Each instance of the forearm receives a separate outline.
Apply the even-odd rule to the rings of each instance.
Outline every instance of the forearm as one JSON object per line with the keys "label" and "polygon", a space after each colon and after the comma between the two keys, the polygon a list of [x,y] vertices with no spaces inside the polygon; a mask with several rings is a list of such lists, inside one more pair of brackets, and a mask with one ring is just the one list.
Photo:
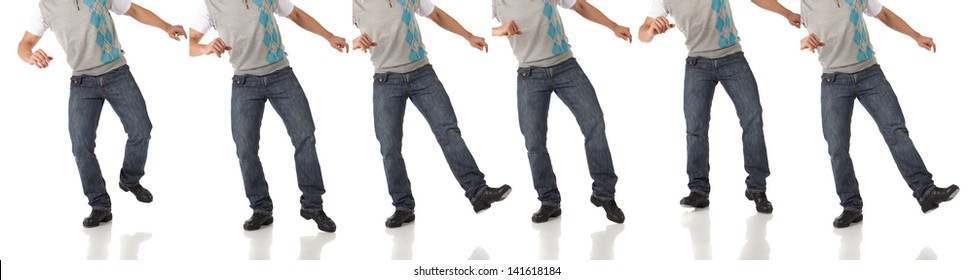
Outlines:
{"label": "forearm", "polygon": [[637,35],[640,41],[647,43],[652,42],[656,34],[653,32],[651,27],[653,22],[654,22],[656,18],[648,17],[645,24],[642,25],[639,30]]}
{"label": "forearm", "polygon": [[911,38],[915,40],[922,35],[913,29],[908,23],[890,10],[883,8],[883,10],[877,18],[881,20],[887,26],[896,31],[911,37]]}
{"label": "forearm", "polygon": [[611,20],[598,9],[586,1],[582,0],[578,0],[573,8],[577,12],[584,18],[590,21],[594,22],[611,29],[615,28],[619,25]]}
{"label": "forearm", "polygon": [[204,34],[194,29],[190,29],[189,40],[189,56],[194,57],[200,56],[206,54],[207,45],[201,44],[200,43],[204,35]]}
{"label": "forearm", "polygon": [[161,29],[165,31],[172,25],[163,20],[152,12],[138,5],[133,3],[129,10],[126,14],[130,16],[137,21],[143,24],[155,27]]}
{"label": "forearm", "polygon": [[205,55],[206,53],[205,51],[207,47],[207,45],[201,44],[197,42],[191,42],[189,45],[189,52],[191,57],[195,57]]}
{"label": "forearm", "polygon": [[782,5],[776,0],[752,0],[752,3],[764,9],[786,17],[794,13]]}
{"label": "forearm", "polygon": [[295,7],[293,12],[294,14],[292,20],[300,27],[305,30],[329,40],[334,37],[334,34],[329,31],[322,26],[319,22],[308,14],[296,7]]}
{"label": "forearm", "polygon": [[33,46],[27,42],[21,42],[18,46],[18,55],[24,63],[29,63],[31,55],[33,54],[33,49],[32,51]]}
{"label": "forearm", "polygon": [[466,39],[468,39],[474,35],[466,29],[452,17],[438,8],[436,8],[429,18],[442,28],[450,32],[458,35]]}

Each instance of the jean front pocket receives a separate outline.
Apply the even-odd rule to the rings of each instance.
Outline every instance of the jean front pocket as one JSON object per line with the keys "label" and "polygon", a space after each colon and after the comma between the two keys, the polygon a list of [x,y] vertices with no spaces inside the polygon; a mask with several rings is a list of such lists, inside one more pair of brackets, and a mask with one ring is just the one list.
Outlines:
{"label": "jean front pocket", "polygon": [[389,82],[389,75],[387,74],[378,74],[373,77],[375,85],[376,84],[385,84]]}
{"label": "jean front pocket", "polygon": [[823,74],[822,77],[822,83],[825,84],[834,84],[836,81],[837,75],[833,74]]}
{"label": "jean front pocket", "polygon": [[80,87],[83,83],[83,77],[80,76],[70,77],[70,83],[71,87]]}

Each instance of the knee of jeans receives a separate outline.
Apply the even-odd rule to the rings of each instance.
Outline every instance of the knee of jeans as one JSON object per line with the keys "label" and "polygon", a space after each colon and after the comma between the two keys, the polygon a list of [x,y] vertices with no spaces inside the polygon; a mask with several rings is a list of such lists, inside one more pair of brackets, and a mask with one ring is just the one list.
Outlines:
{"label": "knee of jeans", "polygon": [[401,143],[380,143],[380,152],[384,159],[401,158],[401,147],[402,147]]}
{"label": "knee of jeans", "polygon": [[238,159],[242,161],[246,160],[250,160],[258,158],[258,147],[255,143],[253,144],[246,142],[237,142],[236,148],[236,152]]}
{"label": "knee of jeans", "polygon": [[434,134],[435,137],[440,144],[447,144],[451,143],[456,140],[461,139],[461,133],[460,129],[456,126],[447,127],[438,129]]}
{"label": "knee of jeans", "polygon": [[828,147],[830,156],[834,158],[835,157],[839,157],[848,156],[849,154],[850,145],[848,141],[841,141],[831,142],[830,140]]}
{"label": "knee of jeans", "polygon": [[151,127],[145,127],[147,128],[136,129],[128,132],[128,139],[130,140],[143,141],[149,140],[151,137]]}
{"label": "knee of jeans", "polygon": [[81,141],[81,143],[72,143],[72,152],[75,158],[79,158],[94,157],[94,149],[95,147],[93,142]]}
{"label": "knee of jeans", "polygon": [[290,136],[292,144],[295,147],[314,146],[316,142],[315,136],[313,132],[309,133],[297,133]]}

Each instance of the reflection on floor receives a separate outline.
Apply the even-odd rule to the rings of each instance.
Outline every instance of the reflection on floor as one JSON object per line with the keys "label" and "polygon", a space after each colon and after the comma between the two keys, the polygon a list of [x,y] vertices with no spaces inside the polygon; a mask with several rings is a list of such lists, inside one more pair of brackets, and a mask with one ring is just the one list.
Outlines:
{"label": "reflection on floor", "polygon": [[699,260],[713,260],[712,254],[711,235],[711,231],[710,209],[706,208],[704,209],[694,209],[683,214],[681,220],[681,225],[689,231],[694,259]]}
{"label": "reflection on floor", "polygon": [[745,235],[746,241],[741,250],[740,260],[769,260],[771,250],[770,245],[767,239],[767,226],[774,216],[771,214],[765,214],[757,213],[753,216],[749,217],[746,221],[747,230]]}

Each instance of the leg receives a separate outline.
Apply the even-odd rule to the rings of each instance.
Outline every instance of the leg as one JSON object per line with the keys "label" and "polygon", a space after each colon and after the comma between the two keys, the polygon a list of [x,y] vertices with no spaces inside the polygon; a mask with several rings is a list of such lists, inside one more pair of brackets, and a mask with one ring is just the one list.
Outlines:
{"label": "leg", "polygon": [[927,190],[934,185],[931,174],[927,170],[924,163],[910,138],[909,133],[905,125],[905,119],[896,95],[879,67],[867,71],[875,71],[875,75],[870,75],[860,82],[864,90],[859,99],[863,106],[875,121],[888,146],[895,162],[902,176],[912,190],[914,198],[921,199]]}
{"label": "leg", "polygon": [[380,146],[388,188],[395,207],[410,212],[415,208],[415,201],[411,192],[411,185],[407,175],[404,161],[401,153],[403,132],[403,122],[406,102],[405,89],[402,85],[402,80],[398,79],[394,81],[389,81],[389,75],[377,74],[374,83],[373,106],[375,133]]}
{"label": "leg", "polygon": [[687,172],[689,179],[688,187],[691,191],[705,196],[709,195],[710,190],[709,175],[709,125],[712,103],[717,82],[714,72],[710,65],[691,57],[687,62],[685,74],[684,99],[684,110],[686,123],[687,143]]}
{"label": "leg", "polygon": [[124,187],[134,187],[140,185],[140,180],[143,175],[152,125],[148,116],[144,99],[139,88],[127,67],[119,70],[111,78],[106,93],[106,99],[119,117],[128,136],[122,168],[120,174],[120,184]]}
{"label": "leg", "polygon": [[729,63],[721,68],[720,82],[734,104],[743,133],[742,137],[745,167],[748,176],[745,182],[748,190],[752,192],[766,192],[766,179],[770,174],[766,145],[763,129],[762,110],[757,84],[746,59],[742,55],[729,58]]}
{"label": "leg", "polygon": [[90,77],[72,77],[69,104],[69,132],[72,144],[72,149],[78,168],[84,192],[88,199],[88,204],[95,210],[107,210],[111,208],[111,201],[106,189],[100,166],[94,153],[96,133],[103,105],[104,99],[98,90],[96,78]]}
{"label": "leg", "polygon": [[590,175],[594,181],[592,185],[593,195],[602,200],[614,200],[615,187],[617,180],[606,136],[603,113],[594,88],[582,69],[575,61],[570,61],[564,71],[556,74],[554,91],[573,114],[584,136],[586,154]]}
{"label": "leg", "polygon": [[556,183],[556,178],[553,172],[552,164],[546,147],[547,121],[552,89],[549,84],[549,80],[544,70],[540,68],[523,68],[518,70],[517,91],[517,102],[520,131],[524,137],[533,179],[533,184],[538,194],[538,198],[542,205],[556,206],[560,205],[561,198]]}
{"label": "leg", "polygon": [[258,154],[260,135],[260,130],[266,99],[265,90],[259,78],[252,76],[235,76],[233,80],[231,104],[231,124],[233,138],[236,145],[236,151],[239,161],[247,197],[250,201],[250,206],[255,213],[264,214],[268,216],[272,213],[273,205],[269,193],[263,170]]}
{"label": "leg", "polygon": [[321,170],[316,150],[315,127],[309,103],[303,90],[292,71],[288,70],[286,72],[273,74],[275,77],[269,81],[269,94],[268,99],[275,110],[283,121],[295,150],[294,157],[297,176],[298,186],[302,193],[300,200],[303,210],[308,211],[322,210],[322,196],[325,192]]}
{"label": "leg", "polygon": [[858,182],[855,175],[853,163],[849,154],[851,133],[851,121],[856,97],[851,77],[847,75],[826,74],[823,76],[821,102],[823,133],[828,144],[836,190],[841,202],[840,203],[845,209],[857,211],[861,211],[863,205],[859,190]]}
{"label": "leg", "polygon": [[432,68],[426,68],[413,73],[428,71],[429,74],[420,74],[410,83],[411,99],[413,103],[419,111],[425,117],[433,132],[455,177],[465,191],[465,196],[471,200],[481,191],[487,187],[484,179],[485,175],[480,171],[473,157],[461,136],[461,132],[457,124],[456,116],[448,95]]}

